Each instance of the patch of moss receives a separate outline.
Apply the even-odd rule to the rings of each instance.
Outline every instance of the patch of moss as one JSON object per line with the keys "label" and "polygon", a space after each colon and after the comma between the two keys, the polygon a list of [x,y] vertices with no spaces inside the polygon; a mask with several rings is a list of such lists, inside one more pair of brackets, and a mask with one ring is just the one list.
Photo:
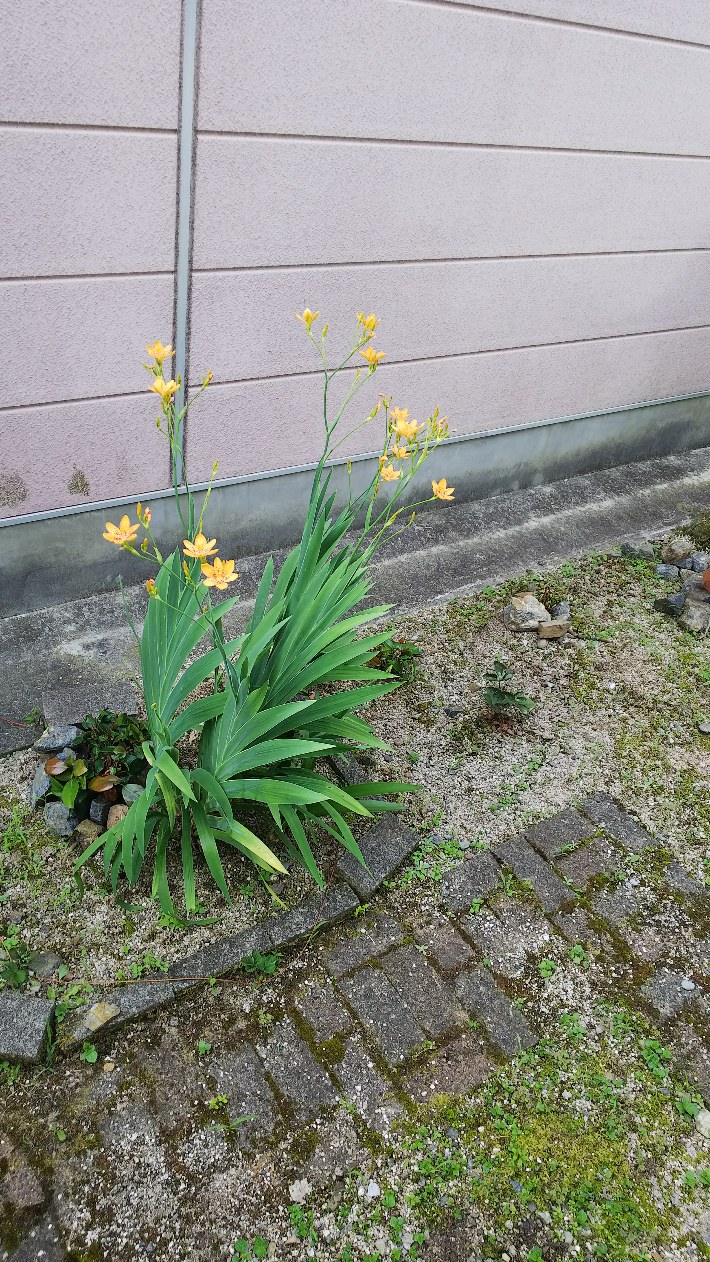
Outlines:
{"label": "patch of moss", "polygon": [[710,512],[700,514],[694,518],[689,527],[685,528],[685,532],[693,541],[699,550],[710,550]]}

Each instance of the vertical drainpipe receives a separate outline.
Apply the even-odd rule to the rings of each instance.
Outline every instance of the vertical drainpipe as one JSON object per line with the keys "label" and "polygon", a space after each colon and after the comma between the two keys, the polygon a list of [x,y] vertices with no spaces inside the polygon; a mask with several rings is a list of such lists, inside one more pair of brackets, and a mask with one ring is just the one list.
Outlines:
{"label": "vertical drainpipe", "polygon": [[[175,303],[175,372],[180,375],[182,386],[176,398],[176,411],[181,410],[187,396],[189,303],[190,299],[194,170],[195,156],[195,116],[197,58],[200,0],[183,0],[178,161]],[[180,453],[177,471],[178,481],[183,483],[185,470],[185,426],[183,421],[177,435]]]}

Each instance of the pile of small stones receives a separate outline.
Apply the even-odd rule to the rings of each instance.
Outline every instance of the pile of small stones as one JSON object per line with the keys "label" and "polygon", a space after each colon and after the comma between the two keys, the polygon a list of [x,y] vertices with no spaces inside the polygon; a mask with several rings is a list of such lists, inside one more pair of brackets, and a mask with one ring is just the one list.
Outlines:
{"label": "pile of small stones", "polygon": [[536,632],[540,639],[549,640],[562,638],[570,632],[572,626],[570,604],[564,600],[550,610],[530,591],[518,593],[512,597],[510,603],[503,611],[503,621],[513,630],[523,632]]}
{"label": "pile of small stones", "polygon": [[43,817],[48,828],[58,836],[67,837],[76,832],[87,845],[104,831],[125,816],[129,807],[118,801],[118,789],[110,788],[102,792],[89,793],[88,810],[81,813],[57,799],[51,798],[47,799],[51,789],[51,778],[44,766],[49,759],[71,760],[84,739],[84,731],[79,724],[55,724],[44,731],[33,747],[42,757],[30,790],[30,805],[37,807],[44,802]]}
{"label": "pile of small stones", "polygon": [[[653,604],[657,611],[678,619],[679,625],[690,631],[701,633],[710,631],[710,553],[696,550],[694,541],[688,536],[681,534],[672,534],[662,541],[660,551],[661,562],[655,565],[655,573],[661,578],[671,582],[683,581],[681,589],[672,595],[657,599]],[[621,554],[628,557],[655,560],[655,554],[651,544],[642,541],[622,544]]]}

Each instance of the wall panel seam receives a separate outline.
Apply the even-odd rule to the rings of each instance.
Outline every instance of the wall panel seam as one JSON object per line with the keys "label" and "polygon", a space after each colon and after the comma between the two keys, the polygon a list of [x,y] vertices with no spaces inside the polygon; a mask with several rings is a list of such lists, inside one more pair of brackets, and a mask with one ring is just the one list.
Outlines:
{"label": "wall panel seam", "polygon": [[710,153],[683,153],[661,150],[657,151],[545,145],[528,145],[467,141],[401,138],[279,132],[263,132],[198,128],[198,138],[209,138],[264,141],[285,144],[343,144],[377,146],[417,147],[522,153],[565,154],[583,156],[587,155],[697,161],[710,161]]}
{"label": "wall panel seam", "polygon": [[327,271],[349,268],[414,267],[423,266],[473,264],[484,262],[500,262],[576,258],[606,258],[708,253],[710,246],[692,247],[672,247],[653,249],[577,251],[521,254],[507,254],[413,258],[405,259],[384,259],[262,264],[222,267],[193,267],[193,274],[202,276],[261,273],[274,271],[323,270]]}
{"label": "wall panel seam", "polygon": [[610,27],[590,22],[560,18],[539,14],[531,14],[524,11],[491,7],[482,5],[462,3],[458,0],[390,0],[390,3],[396,3],[455,10],[461,12],[497,17],[505,19],[529,21],[538,24],[557,26],[585,31],[596,31],[621,37],[665,44],[673,46],[710,49],[710,43],[636,31],[621,27]]}
{"label": "wall panel seam", "polygon": [[131,135],[176,137],[178,128],[154,128],[129,125],[72,123],[28,122],[0,119],[0,130],[12,130],[35,131],[41,132],[50,131],[93,134],[98,133],[113,135]]}

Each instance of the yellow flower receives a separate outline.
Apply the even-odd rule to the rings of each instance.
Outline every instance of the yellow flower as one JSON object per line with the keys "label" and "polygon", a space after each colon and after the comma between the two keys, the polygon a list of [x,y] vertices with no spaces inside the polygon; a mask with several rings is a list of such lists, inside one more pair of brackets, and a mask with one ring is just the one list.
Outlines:
{"label": "yellow flower", "polygon": [[385,464],[380,471],[380,475],[383,480],[388,482],[398,480],[401,476],[401,470],[397,470],[390,464]]}
{"label": "yellow flower", "polygon": [[234,560],[223,561],[216,557],[214,563],[203,562],[201,568],[203,585],[207,587],[214,587],[220,590],[226,590],[229,583],[234,582],[239,578],[239,574],[234,572]]}
{"label": "yellow flower", "polygon": [[145,527],[147,527],[150,523],[152,519],[152,511],[148,506],[144,511],[142,520]]}
{"label": "yellow flower", "polygon": [[432,489],[434,497],[444,501],[452,501],[454,494],[454,488],[447,485],[445,477],[438,481],[432,481]]}
{"label": "yellow flower", "polygon": [[409,458],[411,454],[406,445],[402,447],[393,444],[391,451],[391,457],[403,460]]}
{"label": "yellow flower", "polygon": [[164,403],[170,403],[178,388],[177,383],[173,380],[166,382],[159,376],[154,379],[149,391],[154,392],[160,396]]}
{"label": "yellow flower", "polygon": [[381,351],[375,351],[373,347],[367,345],[364,349],[360,349],[360,354],[368,363],[371,367],[375,367],[379,364],[380,360],[384,358],[385,352]]}
{"label": "yellow flower", "polygon": [[393,429],[395,424],[400,421],[406,421],[409,416],[409,411],[407,408],[401,409],[393,406],[390,410],[390,424]]}
{"label": "yellow flower", "polygon": [[159,594],[156,586],[155,579],[150,578],[145,582],[146,591],[148,592],[149,596],[154,598],[159,599]]}
{"label": "yellow flower", "polygon": [[305,308],[302,313],[295,312],[296,317],[303,323],[309,333],[310,333],[312,325],[319,316],[319,311],[313,312],[308,308]]}
{"label": "yellow flower", "polygon": [[125,513],[120,520],[119,527],[107,521],[103,538],[110,542],[120,547],[133,542],[140,527],[138,523],[132,525],[128,516]]}
{"label": "yellow flower", "polygon": [[152,519],[152,510],[147,506],[144,511],[141,502],[138,502],[136,509],[137,516],[140,522],[145,526],[149,525]]}
{"label": "yellow flower", "polygon": [[162,368],[162,364],[165,359],[173,357],[174,353],[172,346],[163,346],[159,339],[153,344],[146,347],[148,353]]}
{"label": "yellow flower", "polygon": [[368,316],[361,312],[357,312],[357,321],[362,325],[365,332],[371,337],[374,333],[376,327],[380,322],[373,312]]}
{"label": "yellow flower", "polygon": [[186,556],[196,559],[203,559],[213,555],[218,551],[216,544],[216,539],[207,540],[204,534],[198,533],[195,538],[194,542],[187,540],[183,540],[183,548]]}
{"label": "yellow flower", "polygon": [[403,418],[396,421],[394,428],[394,434],[398,437],[408,440],[414,439],[418,433],[424,426],[417,424],[416,420],[410,421]]}

